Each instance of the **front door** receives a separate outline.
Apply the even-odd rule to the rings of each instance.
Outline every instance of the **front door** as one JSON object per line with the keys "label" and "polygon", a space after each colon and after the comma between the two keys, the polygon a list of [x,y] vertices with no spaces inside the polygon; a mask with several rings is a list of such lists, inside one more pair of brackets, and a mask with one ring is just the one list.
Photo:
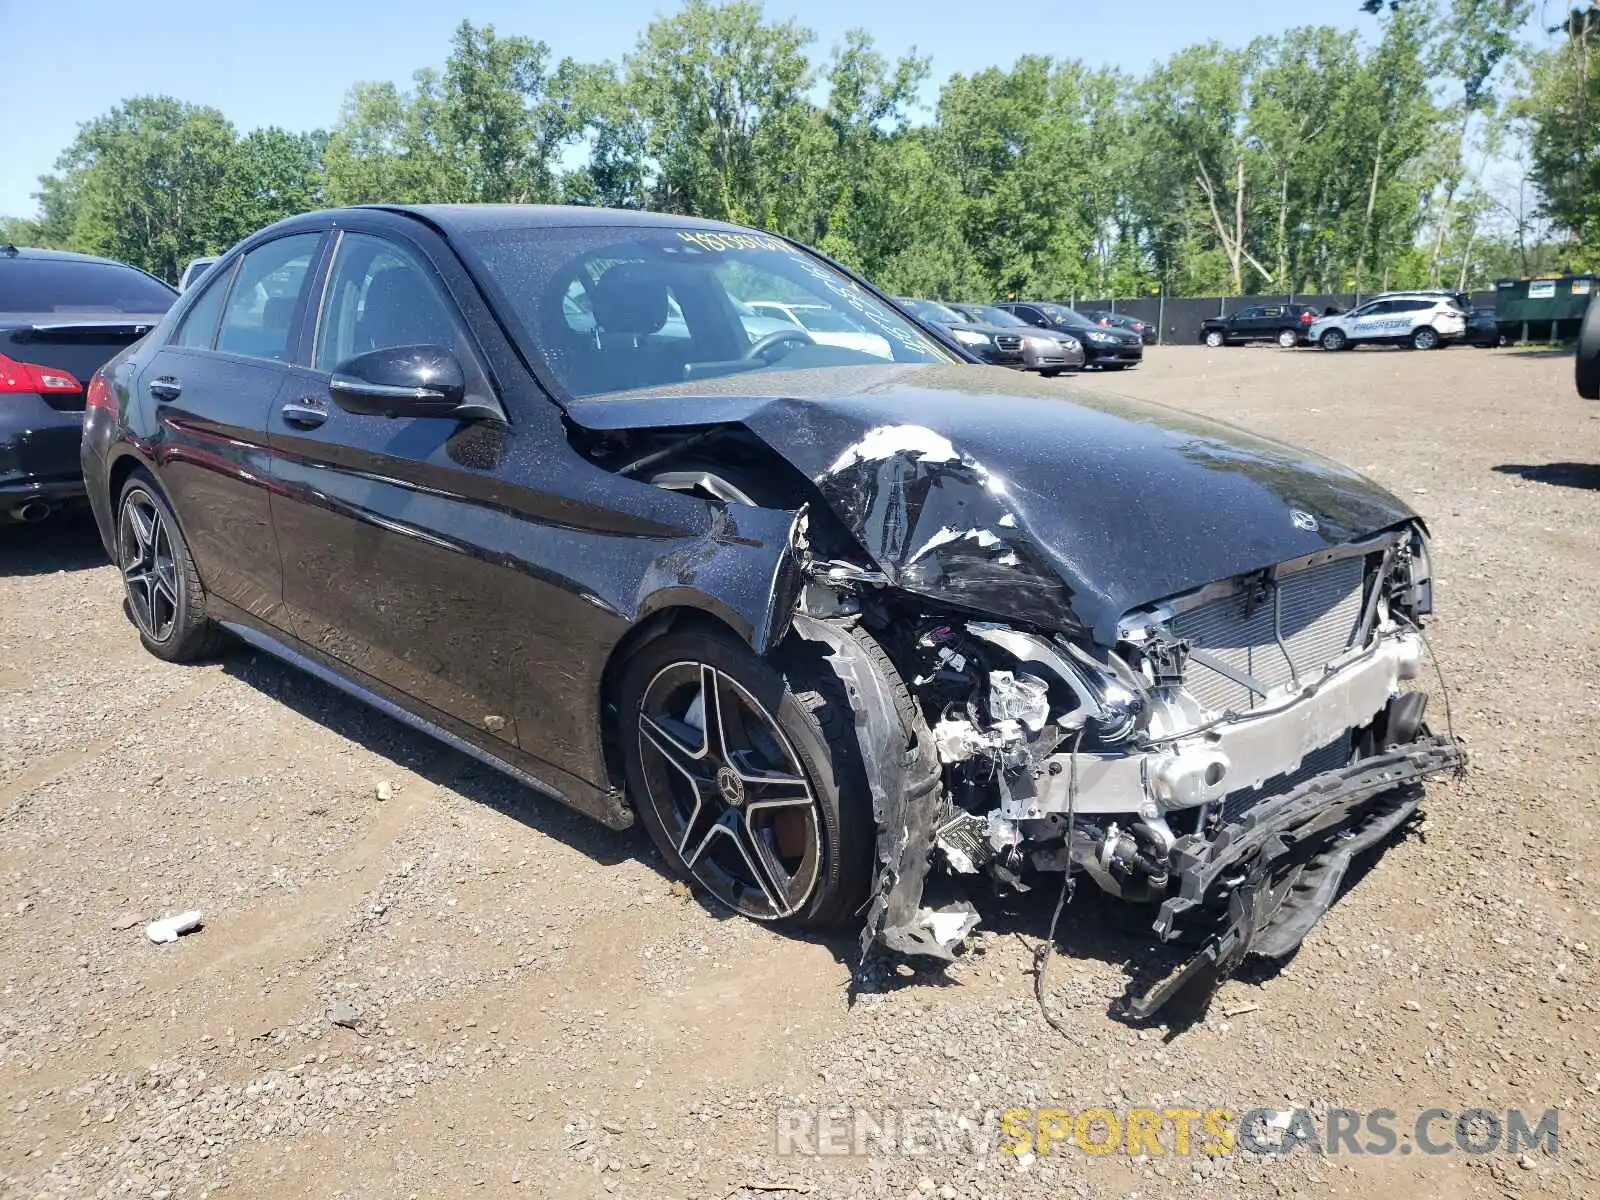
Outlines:
{"label": "front door", "polygon": [[1369,340],[1386,336],[1390,333],[1387,324],[1392,318],[1392,301],[1374,301],[1356,310],[1352,315],[1349,323],[1350,337],[1354,340]]}
{"label": "front door", "polygon": [[512,432],[504,423],[359,415],[339,408],[328,385],[338,363],[371,351],[410,345],[445,345],[462,360],[470,396],[498,404],[456,308],[424,256],[397,241],[347,230],[335,247],[313,346],[268,418],[274,458],[273,516],[283,566],[285,603],[297,638],[327,656],[476,730],[515,743],[506,648],[509,644],[500,563],[480,550],[496,521],[494,473],[512,447]]}

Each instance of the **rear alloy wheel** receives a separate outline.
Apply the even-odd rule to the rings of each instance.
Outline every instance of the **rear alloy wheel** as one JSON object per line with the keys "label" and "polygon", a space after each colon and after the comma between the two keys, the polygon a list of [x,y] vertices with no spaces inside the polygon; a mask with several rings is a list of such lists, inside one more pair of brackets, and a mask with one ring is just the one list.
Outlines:
{"label": "rear alloy wheel", "polygon": [[811,926],[841,921],[858,908],[867,893],[875,842],[870,803],[845,694],[824,662],[794,660],[781,671],[727,633],[707,628],[668,633],[648,643],[626,667],[619,689],[627,788],[644,826],[673,871],[692,880],[723,905],[749,918]]}
{"label": "rear alloy wheel", "polygon": [[1345,349],[1348,344],[1348,339],[1344,332],[1336,328],[1325,331],[1319,339],[1319,344],[1323,350],[1336,352]]}
{"label": "rear alloy wheel", "polygon": [[1423,326],[1414,331],[1411,338],[1411,344],[1415,349],[1425,351],[1437,349],[1441,345],[1441,340],[1436,330],[1430,326]]}
{"label": "rear alloy wheel", "polygon": [[117,527],[117,562],[123,581],[128,610],[147,650],[168,661],[190,661],[214,653],[221,645],[221,633],[206,619],[204,591],[175,517],[150,478],[141,471],[130,477],[119,497]]}
{"label": "rear alloy wheel", "polygon": [[1298,345],[1299,337],[1295,331],[1290,329],[1284,329],[1278,334],[1277,341],[1280,347],[1287,349],[1293,349]]}
{"label": "rear alloy wheel", "polygon": [[1211,348],[1219,348],[1223,346],[1226,340],[1224,334],[1218,330],[1210,330],[1205,333],[1204,338],[1204,344]]}

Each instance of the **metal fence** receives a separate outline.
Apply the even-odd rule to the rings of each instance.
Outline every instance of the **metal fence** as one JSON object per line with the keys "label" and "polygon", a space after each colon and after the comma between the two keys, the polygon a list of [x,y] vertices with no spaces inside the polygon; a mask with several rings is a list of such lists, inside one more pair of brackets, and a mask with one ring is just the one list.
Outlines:
{"label": "metal fence", "polygon": [[[1201,324],[1205,319],[1229,315],[1244,308],[1270,304],[1306,305],[1322,313],[1332,306],[1347,311],[1362,299],[1356,294],[1284,294],[1176,298],[1163,296],[1114,299],[1076,299],[1071,306],[1079,310],[1103,310],[1127,314],[1155,325],[1161,342],[1167,344],[1191,344],[1200,342]],[[1471,293],[1473,307],[1495,307],[1496,293],[1492,289]]]}

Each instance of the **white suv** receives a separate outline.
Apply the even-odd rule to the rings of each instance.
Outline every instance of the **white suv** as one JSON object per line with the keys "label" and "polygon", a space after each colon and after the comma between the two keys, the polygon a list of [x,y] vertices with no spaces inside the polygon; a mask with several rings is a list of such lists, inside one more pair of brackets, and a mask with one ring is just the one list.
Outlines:
{"label": "white suv", "polygon": [[1443,292],[1389,293],[1373,299],[1348,312],[1318,318],[1305,333],[1308,341],[1330,351],[1344,350],[1360,343],[1408,345],[1419,350],[1436,349],[1465,335],[1467,317],[1454,296]]}

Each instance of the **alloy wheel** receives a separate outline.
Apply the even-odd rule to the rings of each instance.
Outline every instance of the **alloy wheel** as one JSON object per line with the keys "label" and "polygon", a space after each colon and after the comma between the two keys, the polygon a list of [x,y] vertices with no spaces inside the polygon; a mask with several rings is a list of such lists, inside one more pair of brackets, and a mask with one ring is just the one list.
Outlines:
{"label": "alloy wheel", "polygon": [[1346,343],[1346,338],[1343,332],[1336,329],[1325,331],[1321,338],[1320,343],[1323,349],[1331,351],[1340,351]]}
{"label": "alloy wheel", "polygon": [[1207,333],[1205,340],[1207,346],[1213,348],[1220,348],[1224,343],[1224,335],[1219,332],[1212,331]]}
{"label": "alloy wheel", "polygon": [[149,494],[141,489],[133,489],[126,495],[122,508],[118,537],[119,564],[133,616],[141,631],[154,642],[165,642],[171,635],[178,618],[179,598],[177,571],[170,531],[160,509]]}
{"label": "alloy wheel", "polygon": [[1413,343],[1418,350],[1432,350],[1438,345],[1439,339],[1435,330],[1430,327],[1418,328],[1413,337]]}
{"label": "alloy wheel", "polygon": [[660,669],[645,689],[638,716],[638,739],[647,797],[684,866],[718,900],[742,914],[762,921],[792,916],[806,903],[817,881],[823,854],[816,798],[790,742],[774,718],[750,692],[728,674],[702,662],[679,661]]}
{"label": "alloy wheel", "polygon": [[1283,330],[1278,337],[1278,344],[1283,348],[1290,349],[1295,348],[1298,342],[1298,336],[1291,330]]}

